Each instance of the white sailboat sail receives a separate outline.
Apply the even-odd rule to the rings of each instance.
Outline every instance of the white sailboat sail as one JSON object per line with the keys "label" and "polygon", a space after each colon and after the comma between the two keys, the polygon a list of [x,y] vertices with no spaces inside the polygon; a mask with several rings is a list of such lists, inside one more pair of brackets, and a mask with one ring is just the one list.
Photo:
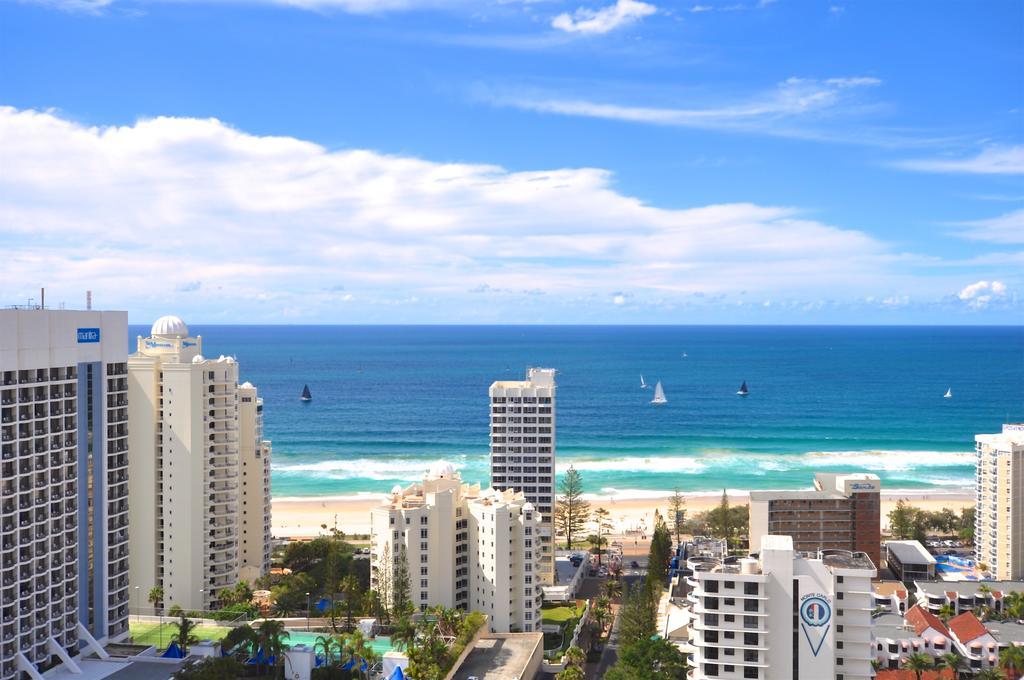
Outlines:
{"label": "white sailboat sail", "polygon": [[640,385],[642,389],[646,389],[648,386],[642,374],[640,376]]}
{"label": "white sailboat sail", "polygon": [[944,394],[944,398],[952,398],[952,392],[951,388],[948,388],[946,393]]}
{"label": "white sailboat sail", "polygon": [[662,404],[667,403],[667,401],[662,385],[659,380],[656,384],[653,398],[650,403],[655,404]]}

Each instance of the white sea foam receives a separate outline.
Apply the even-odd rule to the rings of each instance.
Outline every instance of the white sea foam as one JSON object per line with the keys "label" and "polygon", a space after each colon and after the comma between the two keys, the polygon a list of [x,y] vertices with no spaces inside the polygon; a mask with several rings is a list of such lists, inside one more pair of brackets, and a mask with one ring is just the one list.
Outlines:
{"label": "white sea foam", "polygon": [[[339,480],[356,479],[389,480],[401,479],[411,481],[420,480],[433,461],[424,459],[381,458],[363,458],[347,460],[334,460],[288,464],[273,464],[274,473],[284,473],[290,476],[300,476],[304,474],[314,478]],[[473,465],[466,465],[464,456],[445,457],[458,470]],[[485,460],[480,469],[485,470],[487,464]]]}
{"label": "white sea foam", "polygon": [[707,466],[703,460],[697,457],[687,457],[650,456],[644,457],[613,458],[602,460],[568,460],[562,461],[557,464],[558,473],[563,473],[571,466],[579,471],[602,472],[644,472],[654,474],[698,474],[706,470]]}

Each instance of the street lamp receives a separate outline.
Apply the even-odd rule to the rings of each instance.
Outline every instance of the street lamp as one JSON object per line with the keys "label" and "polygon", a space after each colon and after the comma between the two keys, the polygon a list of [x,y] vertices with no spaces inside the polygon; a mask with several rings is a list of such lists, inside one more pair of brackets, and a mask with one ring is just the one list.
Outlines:
{"label": "street lamp", "polygon": [[306,592],[307,600],[307,611],[306,609],[307,617],[307,633],[310,629],[310,615],[311,605],[310,592]]}
{"label": "street lamp", "polygon": [[140,586],[136,585],[134,587],[136,610],[136,619],[137,623],[140,619],[139,606],[139,592]]}
{"label": "street lamp", "polygon": [[205,601],[204,597],[205,589],[199,589],[200,599],[200,612],[205,614]]}

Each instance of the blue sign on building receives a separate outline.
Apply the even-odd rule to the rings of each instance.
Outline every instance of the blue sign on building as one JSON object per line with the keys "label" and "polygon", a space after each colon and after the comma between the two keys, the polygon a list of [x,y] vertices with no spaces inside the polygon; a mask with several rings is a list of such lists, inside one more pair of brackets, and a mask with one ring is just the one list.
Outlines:
{"label": "blue sign on building", "polygon": [[100,328],[77,328],[77,341],[79,344],[84,343],[96,343],[100,342]]}

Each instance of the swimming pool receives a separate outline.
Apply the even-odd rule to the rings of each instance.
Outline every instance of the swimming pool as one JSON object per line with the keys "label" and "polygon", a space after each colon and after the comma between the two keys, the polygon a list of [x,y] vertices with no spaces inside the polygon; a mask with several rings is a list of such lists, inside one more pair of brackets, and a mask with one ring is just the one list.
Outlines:
{"label": "swimming pool", "polygon": [[[302,644],[312,647],[318,637],[326,633],[311,632],[292,630],[288,630],[290,636],[286,643],[291,646]],[[378,636],[368,641],[369,645],[375,653],[381,655],[393,649],[390,638],[386,636]]]}
{"label": "swimming pool", "polygon": [[935,555],[936,563],[936,569],[941,572],[960,571],[973,570],[975,566],[974,562],[971,560],[952,555]]}

